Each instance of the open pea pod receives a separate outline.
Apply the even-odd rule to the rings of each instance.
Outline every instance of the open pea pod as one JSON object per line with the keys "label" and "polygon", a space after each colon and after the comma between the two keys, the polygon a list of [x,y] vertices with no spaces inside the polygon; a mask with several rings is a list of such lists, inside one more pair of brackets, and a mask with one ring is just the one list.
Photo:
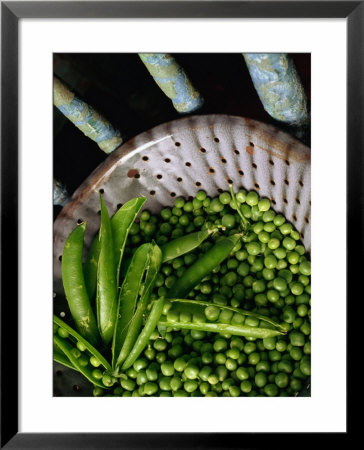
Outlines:
{"label": "open pea pod", "polygon": [[229,334],[262,339],[285,334],[281,326],[268,317],[262,315],[232,307],[217,305],[209,302],[181,299],[171,299],[165,303],[164,314],[160,319],[158,323],[159,326],[175,329],[186,329]]}
{"label": "open pea pod", "polygon": [[162,261],[162,253],[159,247],[154,243],[148,243],[140,246],[134,255],[123,283],[119,294],[118,313],[118,319],[115,327],[112,351],[112,365],[116,372],[131,350],[137,338],[143,322],[143,317],[147,309],[150,299]]}
{"label": "open pea pod", "polygon": [[121,366],[122,370],[125,370],[132,366],[132,365],[146,347],[150,338],[152,334],[156,328],[159,320],[163,312],[164,304],[165,300],[163,296],[153,302],[148,316],[146,320],[145,324],[137,338],[130,352],[125,360]]}
{"label": "open pea pod", "polygon": [[[120,268],[125,246],[129,232],[137,216],[146,200],[146,197],[136,197],[125,203],[111,218],[111,224],[114,246],[117,276],[119,276]],[[97,273],[98,261],[100,253],[100,247],[99,234],[97,234],[92,242],[83,267],[87,291],[91,300],[94,296],[96,291],[97,281]]]}
{"label": "open pea pod", "polygon": [[95,357],[106,370],[111,370],[111,366],[108,362],[98,350],[88,341],[75,330],[67,324],[61,319],[54,314],[53,319],[54,324],[63,329],[70,335],[73,342],[79,342],[83,344],[89,354]]}
{"label": "open pea pod", "polygon": [[59,350],[54,349],[53,352],[53,359],[54,361],[59,363],[66,367],[67,367],[76,371],[78,371],[70,361],[64,353]]}
{"label": "open pea pod", "polygon": [[80,363],[80,359],[74,356],[73,349],[74,351],[74,347],[68,340],[57,335],[54,335],[53,338],[56,345],[61,349],[64,354],[69,360],[76,370],[83,374],[91,383],[100,387],[105,388],[104,384],[93,376],[93,372],[95,368],[89,365],[84,366]]}
{"label": "open pea pod", "polygon": [[170,299],[169,301],[173,306],[177,310],[182,311],[189,310],[192,312],[196,311],[203,314],[206,307],[213,306],[221,310],[225,310],[231,311],[238,314],[255,318],[259,320],[267,323],[271,325],[284,333],[286,332],[286,329],[280,324],[269,317],[255,312],[233,307],[225,305],[217,305],[213,303],[205,301],[198,300],[184,299]]}
{"label": "open pea pod", "polygon": [[96,304],[98,328],[103,341],[107,346],[112,338],[116,321],[117,299],[118,282],[116,269],[117,263],[115,258],[113,238],[111,224],[107,208],[101,195],[100,194],[101,214],[101,224],[99,236],[100,244],[100,252],[98,261],[97,278]]}

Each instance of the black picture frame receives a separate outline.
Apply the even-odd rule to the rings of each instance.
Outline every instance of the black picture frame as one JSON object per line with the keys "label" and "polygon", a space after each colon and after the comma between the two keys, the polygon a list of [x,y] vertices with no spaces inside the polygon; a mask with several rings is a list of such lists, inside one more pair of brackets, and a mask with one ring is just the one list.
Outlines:
{"label": "black picture frame", "polygon": [[[347,301],[358,289],[362,264],[358,265],[353,255],[354,249],[362,251],[363,217],[363,184],[361,175],[363,170],[363,135],[364,112],[363,102],[364,56],[364,1],[193,1],[161,1],[77,2],[18,1],[1,3],[1,254],[1,448],[12,449],[87,449],[186,448],[261,448],[264,440],[277,443],[281,438],[278,434],[234,433],[107,433],[107,440],[104,433],[18,433],[18,394],[16,390],[18,369],[17,341],[18,329],[17,319],[18,313],[18,210],[18,108],[18,22],[23,18],[251,18],[343,18],[347,20],[347,192]],[[347,419],[347,432],[335,434],[335,442],[339,445],[342,440],[349,438],[349,409]],[[300,437],[301,445],[313,438],[307,433]],[[315,434],[315,443],[319,444],[320,434]],[[327,435],[322,436],[327,443]]]}

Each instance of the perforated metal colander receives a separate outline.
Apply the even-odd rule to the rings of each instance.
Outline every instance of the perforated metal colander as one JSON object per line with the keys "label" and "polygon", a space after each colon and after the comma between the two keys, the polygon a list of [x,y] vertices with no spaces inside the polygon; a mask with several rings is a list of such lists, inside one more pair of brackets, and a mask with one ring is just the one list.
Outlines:
{"label": "perforated metal colander", "polygon": [[[223,115],[208,115],[187,117],[160,125],[133,138],[116,150],[85,180],[59,214],[54,224],[54,307],[57,314],[64,312],[69,317],[68,308],[65,302],[61,276],[61,257],[65,240],[79,221],[87,221],[84,250],[85,254],[100,225],[99,191],[103,192],[103,197],[111,215],[130,198],[141,195],[148,197],[144,207],[156,214],[164,206],[172,205],[176,197],[183,196],[187,198],[203,188],[212,198],[228,188],[228,183],[232,182],[236,191],[240,187],[258,192],[260,196],[269,198],[276,212],[280,212],[296,227],[307,250],[311,250],[310,222],[311,172],[310,149],[289,135],[271,126],[246,118]],[[54,395],[91,395],[92,387],[75,372],[55,363]]]}

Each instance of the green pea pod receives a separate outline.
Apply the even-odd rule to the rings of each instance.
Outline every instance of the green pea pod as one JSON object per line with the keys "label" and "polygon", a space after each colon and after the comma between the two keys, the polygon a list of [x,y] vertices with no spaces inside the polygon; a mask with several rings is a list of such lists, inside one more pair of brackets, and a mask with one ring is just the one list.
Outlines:
{"label": "green pea pod", "polygon": [[92,371],[95,369],[91,366],[82,366],[79,362],[78,358],[73,355],[72,350],[74,349],[73,345],[64,338],[62,338],[58,335],[54,335],[53,337],[55,344],[59,347],[75,368],[77,370],[81,373],[92,383],[100,387],[105,388],[104,384],[97,380],[92,376]]}
{"label": "green pea pod", "polygon": [[62,279],[65,292],[71,314],[79,333],[94,345],[96,345],[99,339],[97,324],[88,296],[83,273],[82,264],[82,257],[86,224],[84,221],[74,229],[67,238],[62,256]]}
{"label": "green pea pod", "polygon": [[58,363],[62,364],[63,366],[67,367],[76,371],[79,371],[73,365],[64,353],[60,351],[54,350],[53,353],[53,360]]}
{"label": "green pea pod", "polygon": [[[146,197],[138,197],[132,199],[126,203],[115,213],[111,219],[111,225],[114,243],[115,252],[115,256],[117,275],[120,271],[120,267],[124,251],[127,238],[130,230],[141,208],[146,201]],[[100,250],[100,245],[99,236],[96,235],[90,247],[84,266],[84,272],[87,291],[91,300],[94,296],[96,291],[97,281],[97,269]]]}
{"label": "green pea pod", "polygon": [[162,253],[163,257],[163,263],[171,260],[181,256],[195,249],[213,233],[217,230],[217,226],[213,228],[205,228],[199,231],[188,234],[180,237],[168,242],[161,246]]}
{"label": "green pea pod", "polygon": [[[219,227],[217,226],[212,228],[206,228],[202,230],[185,235],[168,242],[160,247],[162,252],[162,263],[172,260],[189,252],[197,248],[203,242],[213,233],[217,231]],[[121,270],[122,276],[125,276],[126,272],[132,258],[129,258],[122,261]]]}
{"label": "green pea pod", "polygon": [[217,305],[211,302],[202,301],[198,300],[180,299],[170,299],[169,302],[171,302],[174,308],[176,306],[178,311],[191,311],[191,309],[198,309],[198,312],[203,312],[204,308],[212,305],[222,310],[229,310],[236,313],[246,316],[250,316],[265,322],[279,329],[283,332],[286,332],[285,328],[281,326],[278,322],[276,322],[269,317],[263,315],[258,313],[229,306],[221,305]]}
{"label": "green pea pod", "polygon": [[[117,326],[115,328],[113,344],[113,367],[117,370],[128,355],[136,340],[142,324],[144,315],[150,300],[150,296],[155,285],[156,280],[162,261],[162,254],[160,249],[155,243],[150,244],[143,244],[137,251],[131,263],[128,272],[121,289],[119,297],[118,316]],[[130,291],[130,281],[135,282],[140,279],[140,283],[132,294]],[[148,250],[145,256],[144,250]],[[144,269],[141,277],[141,269]],[[139,300],[136,298],[140,296]]]}
{"label": "green pea pod", "polygon": [[145,348],[148,343],[150,337],[155,329],[162,314],[163,310],[164,302],[164,297],[154,301],[149,315],[144,326],[135,343],[127,358],[124,362],[122,366],[122,370],[125,370],[132,366],[132,365],[142,352]]}
{"label": "green pea pod", "polygon": [[243,336],[247,337],[264,339],[265,338],[272,337],[285,334],[278,330],[267,328],[254,327],[242,325],[236,325],[217,323],[197,323],[187,322],[189,323],[169,321],[161,319],[158,324],[175,329],[183,329],[196,330],[210,332],[223,333],[227,333],[233,335]]}
{"label": "green pea pod", "polygon": [[86,348],[88,352],[98,360],[99,360],[103,367],[107,370],[111,370],[111,366],[108,362],[96,348],[75,330],[67,324],[61,319],[54,314],[53,319],[54,324],[62,328],[68,332],[75,342],[80,341]]}
{"label": "green pea pod", "polygon": [[117,301],[117,295],[118,283],[116,273],[116,265],[112,232],[110,220],[106,206],[100,193],[101,215],[101,224],[99,236],[100,242],[100,252],[98,261],[96,302],[98,326],[103,341],[107,346],[112,338],[116,321]]}
{"label": "green pea pod", "polygon": [[224,237],[220,240],[188,268],[183,274],[173,285],[167,295],[168,298],[181,298],[186,297],[189,292],[205,277],[215,268],[228,257],[234,247],[241,237],[241,234],[235,234],[227,237]]}

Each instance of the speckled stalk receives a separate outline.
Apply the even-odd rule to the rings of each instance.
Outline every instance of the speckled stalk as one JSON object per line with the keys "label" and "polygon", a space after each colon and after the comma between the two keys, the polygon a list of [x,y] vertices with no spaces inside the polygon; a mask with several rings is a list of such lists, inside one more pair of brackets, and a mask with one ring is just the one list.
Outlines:
{"label": "speckled stalk", "polygon": [[119,131],[114,128],[106,118],[105,118],[92,107],[79,98],[60,80],[54,76],[54,105],[78,128],[89,138],[96,142],[105,153],[109,154],[122,144],[123,140]]}
{"label": "speckled stalk", "polygon": [[199,109],[203,104],[203,99],[200,93],[195,89],[184,70],[178,63],[173,56],[169,54],[159,53],[143,53],[138,55],[155,81],[167,97],[171,99],[174,107],[179,113],[190,113]]}
{"label": "speckled stalk", "polygon": [[286,124],[293,126],[304,126],[309,124],[309,116],[306,95],[293,61],[286,53],[244,53],[243,55],[256,90],[265,109],[271,117]]}

